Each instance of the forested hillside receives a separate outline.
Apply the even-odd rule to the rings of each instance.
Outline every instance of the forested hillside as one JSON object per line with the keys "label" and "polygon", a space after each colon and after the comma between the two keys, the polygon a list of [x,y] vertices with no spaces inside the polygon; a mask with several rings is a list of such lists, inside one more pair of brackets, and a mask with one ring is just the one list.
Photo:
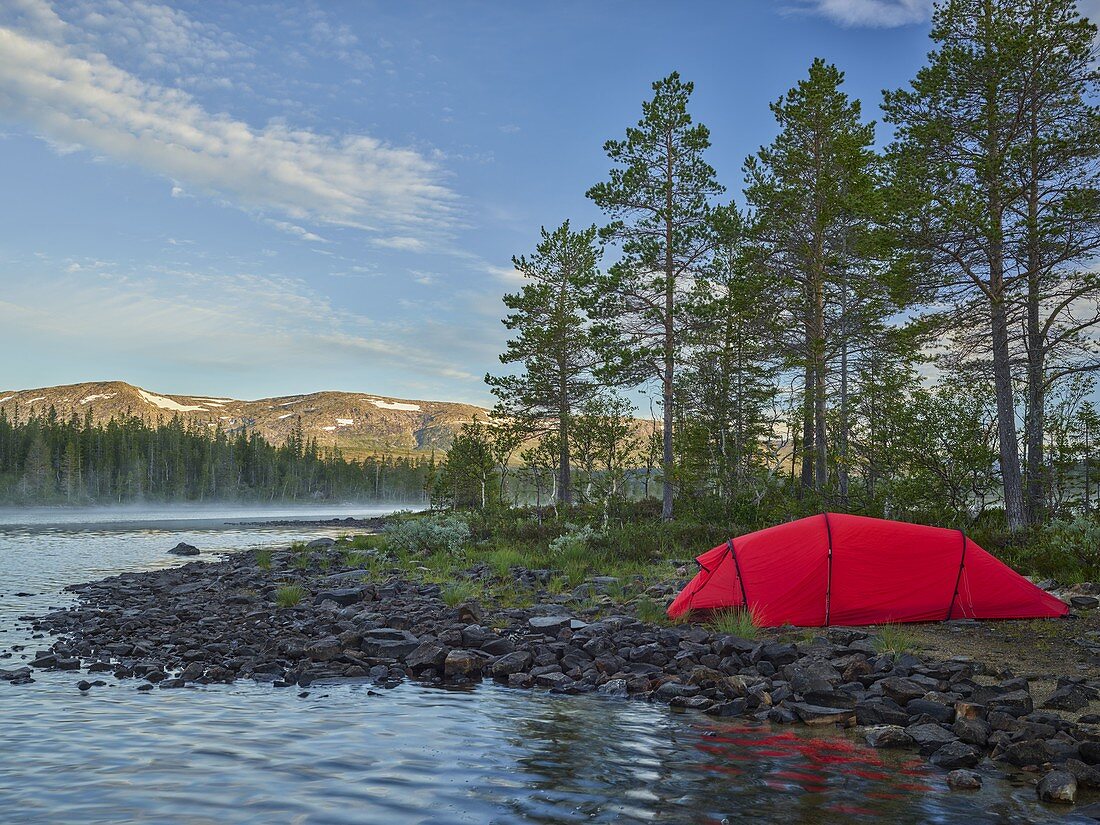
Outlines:
{"label": "forested hillside", "polygon": [[131,414],[96,424],[90,412],[63,418],[52,408],[15,422],[0,408],[0,502],[23,504],[97,504],[146,501],[222,501],[351,500],[367,502],[417,502],[423,499],[426,480],[432,472],[434,458],[376,456],[349,460],[336,448],[321,448],[315,438],[306,438],[298,425],[281,445],[273,445],[255,431],[230,432],[184,421],[178,416],[154,424]]}

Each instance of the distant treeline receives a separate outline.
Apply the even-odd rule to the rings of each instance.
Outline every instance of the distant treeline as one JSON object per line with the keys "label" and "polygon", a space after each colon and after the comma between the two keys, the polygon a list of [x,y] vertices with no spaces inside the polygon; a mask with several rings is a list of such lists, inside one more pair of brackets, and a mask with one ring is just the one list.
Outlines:
{"label": "distant treeline", "polygon": [[22,504],[83,504],[137,501],[296,500],[422,501],[426,484],[434,471],[434,459],[380,456],[361,460],[345,459],[337,448],[320,449],[315,439],[305,439],[300,422],[284,444],[275,446],[253,431],[228,431],[195,423],[187,424],[178,417],[151,423],[137,416],[125,416],[97,425],[90,414],[61,418],[53,407],[26,420],[12,419],[0,409],[0,502]]}

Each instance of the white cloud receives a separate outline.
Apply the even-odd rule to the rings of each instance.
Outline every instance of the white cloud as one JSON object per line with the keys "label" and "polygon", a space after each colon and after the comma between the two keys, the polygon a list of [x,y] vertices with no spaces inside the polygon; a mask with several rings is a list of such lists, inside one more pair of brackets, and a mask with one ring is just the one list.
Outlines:
{"label": "white cloud", "polygon": [[404,251],[412,251],[417,252],[426,250],[426,244],[420,239],[408,236],[393,236],[391,237],[378,238],[374,240],[374,245],[380,247],[394,249]]}
{"label": "white cloud", "polygon": [[[375,356],[374,363],[414,374],[476,382],[477,376],[461,367],[461,343],[422,345],[425,330],[434,335],[436,330],[429,321],[410,325],[377,321],[342,309],[295,278],[246,272],[216,274],[168,268],[131,275],[111,271],[92,276],[83,268],[66,273],[44,274],[12,284],[0,304],[0,340],[20,341],[30,347],[49,340],[51,346],[80,347],[85,354],[95,352],[111,363],[129,353],[141,352],[166,368],[195,363],[254,370],[293,365],[301,369],[331,370],[362,362],[364,355]],[[41,294],[51,295],[48,307],[42,307]]]}
{"label": "white cloud", "polygon": [[290,222],[271,219],[266,219],[265,222],[271,225],[280,231],[306,241],[328,243],[326,239],[300,226]]}
{"label": "white cloud", "polygon": [[[290,218],[371,229],[400,228],[421,233],[439,230],[452,224],[456,196],[442,181],[444,174],[435,160],[415,150],[391,145],[365,134],[329,135],[274,120],[258,127],[231,116],[209,111],[185,90],[140,78],[70,33],[77,26],[60,20],[42,0],[21,0],[0,17],[0,65],[0,110],[26,123],[58,146],[77,144],[119,161],[135,163],[171,179],[176,187],[215,193],[244,209],[279,212]],[[195,39],[179,16],[152,4],[139,3],[145,20],[164,21],[176,31],[166,49],[173,54],[221,54],[219,41]],[[140,38],[149,26],[137,26],[132,38]]]}
{"label": "white cloud", "polygon": [[521,284],[526,283],[526,277],[513,266],[501,267],[503,266],[488,265],[485,270],[494,277],[510,284]]}
{"label": "white cloud", "polygon": [[931,0],[798,0],[798,5],[787,8],[787,11],[812,13],[824,17],[844,26],[859,27],[889,28],[919,23],[930,19],[933,4]]}

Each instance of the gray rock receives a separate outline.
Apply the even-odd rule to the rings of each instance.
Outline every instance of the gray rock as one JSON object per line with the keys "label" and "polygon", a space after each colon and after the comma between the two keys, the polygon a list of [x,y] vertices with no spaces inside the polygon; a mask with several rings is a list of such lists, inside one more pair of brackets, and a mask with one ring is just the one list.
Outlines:
{"label": "gray rock", "polygon": [[1075,595],[1070,597],[1070,603],[1072,607],[1080,609],[1095,609],[1100,606],[1100,599],[1094,596],[1082,595]]}
{"label": "gray rock", "polygon": [[940,723],[950,723],[954,720],[955,712],[953,708],[942,703],[921,698],[909,701],[904,708],[913,717],[924,715]]}
{"label": "gray rock", "polygon": [[492,676],[503,677],[523,671],[528,668],[532,660],[531,653],[521,650],[506,654],[497,659],[491,666]]}
{"label": "gray rock", "polygon": [[412,671],[417,672],[429,669],[438,670],[444,666],[448,652],[447,647],[438,642],[429,640],[423,642],[405,657],[405,663]]}
{"label": "gray rock", "polygon": [[864,733],[865,738],[869,745],[876,748],[897,748],[908,747],[914,744],[912,737],[901,727],[896,725],[879,725],[866,728]]}
{"label": "gray rock", "polygon": [[959,741],[953,741],[945,744],[932,754],[929,761],[933,764],[946,769],[967,768],[975,765],[981,760],[981,754],[972,746]]}
{"label": "gray rock", "polygon": [[1051,760],[1054,754],[1044,740],[1031,739],[1011,743],[1002,750],[995,754],[995,758],[1018,767],[1041,765]]}
{"label": "gray rock", "polygon": [[1086,707],[1097,696],[1095,691],[1083,685],[1075,684],[1068,684],[1057,689],[1042,706],[1045,708],[1072,711],[1077,711]]}
{"label": "gray rock", "polygon": [[921,698],[928,692],[926,688],[911,679],[903,677],[888,677],[879,681],[878,685],[882,689],[883,695],[903,706],[915,699]]}
{"label": "gray rock", "polygon": [[949,772],[947,776],[947,783],[951,788],[961,790],[973,790],[982,788],[982,778],[980,774],[971,770],[961,769],[957,769]]}
{"label": "gray rock", "polygon": [[1077,794],[1077,781],[1072,774],[1064,770],[1052,770],[1042,777],[1037,786],[1037,794],[1040,801],[1067,804],[1074,804]]}
{"label": "gray rock", "polygon": [[169,554],[181,556],[196,556],[200,554],[200,550],[198,548],[184,542],[179,542],[176,546],[168,551]]}
{"label": "gray rock", "polygon": [[363,631],[360,647],[364,654],[373,658],[403,659],[409,654],[416,650],[420,643],[419,639],[408,631],[390,628],[379,628]]}
{"label": "gray rock", "polygon": [[924,754],[929,755],[944,745],[956,739],[955,735],[938,724],[932,723],[911,725],[905,730]]}
{"label": "gray rock", "polygon": [[612,679],[597,688],[597,693],[607,696],[616,697],[626,697],[628,694],[628,686],[626,680],[622,679]]}
{"label": "gray rock", "polygon": [[571,622],[571,617],[563,615],[555,616],[535,616],[528,619],[528,624],[531,629],[554,635],[563,628],[569,626]]}
{"label": "gray rock", "polygon": [[319,604],[324,601],[332,601],[341,606],[348,606],[362,601],[369,589],[365,587],[349,587],[345,588],[338,588],[323,590],[317,593],[313,600],[315,604]]}
{"label": "gray rock", "polygon": [[458,678],[467,679],[479,677],[484,663],[478,654],[469,650],[450,650],[447,654],[444,661],[444,677],[454,679]]}
{"label": "gray rock", "polygon": [[308,645],[304,649],[304,655],[312,661],[323,662],[331,661],[341,656],[343,649],[338,639],[332,635],[318,640]]}
{"label": "gray rock", "polygon": [[330,537],[320,537],[310,541],[306,545],[307,548],[314,549],[328,548],[334,546],[336,543],[334,539]]}
{"label": "gray rock", "polygon": [[744,698],[735,698],[727,701],[716,703],[706,710],[707,715],[723,718],[741,716],[747,712],[748,701]]}
{"label": "gray rock", "polygon": [[845,725],[854,724],[856,720],[855,709],[826,707],[799,702],[788,702],[787,707],[804,723],[808,725],[815,725],[840,724]]}

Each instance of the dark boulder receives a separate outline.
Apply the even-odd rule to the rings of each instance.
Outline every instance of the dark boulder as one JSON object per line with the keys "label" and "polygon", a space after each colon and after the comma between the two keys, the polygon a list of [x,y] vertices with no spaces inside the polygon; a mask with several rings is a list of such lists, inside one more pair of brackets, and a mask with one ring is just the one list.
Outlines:
{"label": "dark boulder", "polygon": [[961,741],[955,741],[944,744],[930,756],[929,761],[942,768],[951,769],[972,767],[980,761],[981,755],[977,749]]}
{"label": "dark boulder", "polygon": [[168,553],[179,556],[195,556],[200,555],[200,550],[194,546],[184,542],[179,542],[176,546],[169,550]]}

